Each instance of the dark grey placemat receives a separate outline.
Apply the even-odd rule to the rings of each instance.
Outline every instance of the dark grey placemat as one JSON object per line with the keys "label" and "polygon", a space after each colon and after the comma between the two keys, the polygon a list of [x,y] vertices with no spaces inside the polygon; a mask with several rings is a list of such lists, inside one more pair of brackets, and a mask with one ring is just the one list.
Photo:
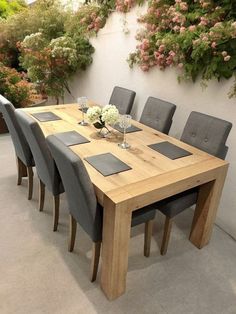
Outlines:
{"label": "dark grey placemat", "polygon": [[31,115],[41,122],[53,121],[60,120],[61,120],[61,118],[57,116],[57,115],[52,112],[41,112],[32,114]]}
{"label": "dark grey placemat", "polygon": [[79,110],[84,112],[84,113],[88,113],[87,112],[89,108],[90,107],[86,107],[82,110],[82,108],[79,108]]}
{"label": "dark grey placemat", "polygon": [[[138,131],[142,131],[143,130],[133,125],[130,125],[132,126],[126,129],[126,133],[130,133]],[[124,132],[124,129],[120,127],[118,123],[114,125],[113,128],[122,133]]]}
{"label": "dark grey placemat", "polygon": [[132,169],[132,168],[110,153],[104,153],[106,154],[101,154],[85,158],[86,161],[91,165],[104,176],[107,176],[115,174]]}
{"label": "dark grey placemat", "polygon": [[160,153],[173,160],[191,155],[193,154],[171,143],[166,141],[167,142],[163,142],[149,145],[147,146],[149,147]]}
{"label": "dark grey placemat", "polygon": [[75,131],[69,131],[67,132],[63,132],[54,134],[57,138],[63,142],[66,146],[78,145],[79,144],[89,143],[90,141],[86,138],[77,132]]}

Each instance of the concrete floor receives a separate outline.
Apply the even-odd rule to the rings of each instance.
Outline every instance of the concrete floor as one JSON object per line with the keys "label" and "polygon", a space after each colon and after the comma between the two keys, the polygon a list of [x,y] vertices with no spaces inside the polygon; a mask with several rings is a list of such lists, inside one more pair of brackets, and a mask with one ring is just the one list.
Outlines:
{"label": "concrete floor", "polygon": [[174,226],[168,253],[164,258],[160,256],[159,249],[163,225],[163,217],[158,214],[156,218],[150,258],[146,258],[142,255],[143,245],[143,230],[142,226],[133,229],[130,244],[129,264],[126,294],[115,301],[109,302],[102,293],[99,286],[99,275],[96,283],[90,283],[89,274],[91,251],[91,242],[82,229],[78,228],[76,247],[74,253],[67,253],[68,214],[66,202],[64,196],[61,205],[60,223],[58,232],[52,232],[52,214],[50,198],[47,194],[44,213],[37,212],[37,181],[35,175],[35,188],[32,202],[27,200],[27,194],[26,179],[21,186],[16,186],[16,170],[12,143],[8,135],[2,135],[0,141],[0,314],[72,314],[115,313],[196,314],[236,314],[236,242],[216,226],[210,244],[200,251],[187,240],[193,212],[189,210],[178,216]]}

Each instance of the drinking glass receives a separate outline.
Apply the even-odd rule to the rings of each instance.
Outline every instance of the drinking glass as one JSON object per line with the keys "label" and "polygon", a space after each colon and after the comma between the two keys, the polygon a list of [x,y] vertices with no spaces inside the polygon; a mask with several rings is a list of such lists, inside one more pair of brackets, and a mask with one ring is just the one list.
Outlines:
{"label": "drinking glass", "polygon": [[77,98],[77,103],[80,105],[82,113],[82,121],[79,122],[79,124],[83,126],[87,126],[88,124],[84,119],[85,109],[87,108],[87,104],[88,100],[86,96],[82,96],[82,97]]}
{"label": "drinking glass", "polygon": [[122,148],[122,149],[126,149],[130,147],[130,143],[129,145],[126,141],[126,129],[130,127],[131,127],[131,121],[132,117],[129,115],[124,114],[126,115],[120,115],[119,125],[123,130],[123,142],[118,144],[118,146]]}

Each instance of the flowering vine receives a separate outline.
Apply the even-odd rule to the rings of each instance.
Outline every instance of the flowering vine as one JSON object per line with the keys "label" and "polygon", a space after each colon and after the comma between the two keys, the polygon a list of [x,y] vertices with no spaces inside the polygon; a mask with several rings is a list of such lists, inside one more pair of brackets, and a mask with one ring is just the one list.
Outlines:
{"label": "flowering vine", "polygon": [[[157,67],[162,70],[168,67],[174,66],[178,68],[179,80],[183,79],[195,81],[200,75],[204,81],[214,78],[219,79],[224,78],[228,79],[235,74],[236,66],[236,5],[235,1],[225,0],[218,1],[204,0],[197,0],[191,1],[185,0],[150,0],[147,13],[138,20],[145,26],[137,33],[136,38],[139,42],[135,52],[130,54],[128,61],[131,67],[135,64],[139,65],[143,71],[148,71],[151,67]],[[236,88],[234,85],[230,96],[236,95]]]}

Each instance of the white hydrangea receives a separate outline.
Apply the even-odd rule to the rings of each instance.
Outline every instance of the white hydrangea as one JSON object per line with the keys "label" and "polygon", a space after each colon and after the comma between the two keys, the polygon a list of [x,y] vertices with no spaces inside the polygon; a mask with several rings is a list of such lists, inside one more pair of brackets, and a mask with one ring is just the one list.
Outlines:
{"label": "white hydrangea", "polygon": [[51,54],[53,58],[59,58],[66,59],[70,65],[76,64],[78,60],[77,54],[76,45],[72,38],[63,36],[55,39],[52,39],[49,45],[50,48],[52,49]]}
{"label": "white hydrangea", "polygon": [[27,35],[24,39],[22,43],[22,46],[25,48],[35,49],[39,49],[39,48],[44,46],[45,44],[45,39],[42,34],[41,32],[36,32],[38,33],[33,33],[29,35]]}
{"label": "white hydrangea", "polygon": [[112,125],[116,123],[118,121],[119,117],[119,112],[115,105],[107,105],[103,107],[102,112],[101,120],[106,123]]}
{"label": "white hydrangea", "polygon": [[100,122],[98,123],[103,124],[105,124],[104,123],[112,125],[116,123],[119,119],[119,112],[115,105],[107,105],[102,108],[98,106],[94,106],[88,109],[87,114],[88,119],[90,123]]}
{"label": "white hydrangea", "polygon": [[87,111],[87,116],[90,123],[94,123],[98,121],[100,121],[100,117],[102,114],[102,109],[98,106],[92,106],[94,107],[90,107]]}

